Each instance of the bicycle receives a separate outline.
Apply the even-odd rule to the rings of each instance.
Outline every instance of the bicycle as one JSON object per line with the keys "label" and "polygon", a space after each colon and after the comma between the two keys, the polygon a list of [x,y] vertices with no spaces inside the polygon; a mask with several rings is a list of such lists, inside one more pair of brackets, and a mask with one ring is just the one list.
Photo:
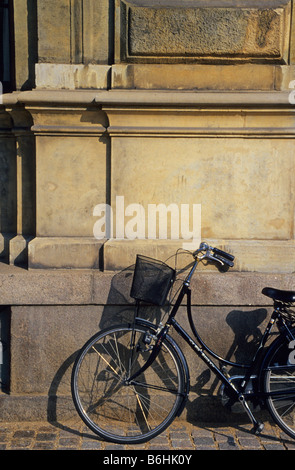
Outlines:
{"label": "bicycle", "polygon": [[[190,383],[189,369],[183,351],[169,333],[171,327],[178,333],[221,382],[229,410],[234,403],[240,403],[253,424],[253,432],[258,435],[264,427],[254,416],[253,407],[267,408],[276,424],[290,437],[295,438],[295,328],[291,327],[295,320],[295,312],[292,305],[295,301],[295,291],[284,291],[266,287],[261,292],[273,300],[275,307],[250,364],[239,364],[220,357],[203,342],[194,324],[191,307],[191,280],[199,263],[204,261],[217,263],[224,270],[234,266],[234,256],[202,242],[198,249],[192,253],[193,259],[188,274],[182,282],[175,302],[170,310],[166,321],[155,324],[138,316],[139,306],[144,302],[163,307],[176,277],[176,271],[165,263],[137,255],[132,286],[130,295],[137,301],[134,319],[130,324],[114,326],[97,333],[80,349],[73,368],[71,382],[73,401],[80,417],[93,432],[105,440],[117,443],[143,443],[163,432],[184,409],[189,395]],[[194,338],[176,321],[175,316],[185,296],[187,300],[187,315]],[[266,348],[266,343],[275,324],[278,329],[278,337]],[[227,366],[238,368],[243,371],[241,377],[230,377]]]}

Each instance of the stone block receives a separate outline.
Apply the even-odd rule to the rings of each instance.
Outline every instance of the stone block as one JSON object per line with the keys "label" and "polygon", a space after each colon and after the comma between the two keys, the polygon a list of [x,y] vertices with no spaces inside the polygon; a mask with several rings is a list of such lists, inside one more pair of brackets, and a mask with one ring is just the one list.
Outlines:
{"label": "stone block", "polygon": [[13,0],[13,9],[14,25],[13,29],[14,33],[13,48],[14,59],[15,81],[16,89],[19,90],[32,89],[35,85],[35,75],[34,70],[35,64],[38,60],[38,44],[37,21],[37,10],[40,5],[40,1],[37,8],[37,2],[30,0],[26,2],[19,0]]}
{"label": "stone block", "polygon": [[231,65],[201,64],[118,64],[114,64],[111,69],[112,77],[112,89],[149,90],[193,90],[197,92],[209,90],[222,91],[257,91],[261,93],[263,91],[276,91],[285,90],[290,92],[290,83],[295,77],[294,66],[283,65],[239,64]]}
{"label": "stone block", "polygon": [[93,290],[94,282],[101,286],[95,297],[98,303],[103,303],[106,301],[110,283],[110,276],[104,276],[100,271],[96,270],[65,269],[61,270],[57,269],[29,269],[29,270],[14,266],[10,266],[3,263],[0,264],[0,284],[1,286],[0,305],[6,305],[90,305],[93,301]]}
{"label": "stone block", "polygon": [[27,267],[28,259],[28,244],[34,236],[28,236],[18,235],[10,240],[9,247],[9,263],[12,265]]}
{"label": "stone block", "polygon": [[101,251],[104,241],[105,240],[96,240],[92,238],[49,237],[51,238],[44,237],[40,238],[36,238],[29,243],[28,248],[28,268],[33,269],[100,269],[102,266],[102,258]]}
{"label": "stone block", "polygon": [[[256,240],[251,241],[243,240],[212,240],[204,238],[211,246],[215,246],[234,255],[235,257],[235,266],[229,270],[241,273],[241,272],[276,273],[283,273],[287,274],[294,272],[295,246],[294,241],[278,241],[266,240],[262,241]],[[140,254],[164,261],[173,267],[177,264],[178,269],[182,269],[188,266],[193,260],[191,255],[184,256],[183,251],[183,241],[159,240],[108,240],[104,246],[104,270],[116,271],[134,265],[136,260],[136,255]],[[205,272],[217,273],[220,266],[214,263],[200,263],[198,270]],[[191,252],[199,247],[191,243]],[[180,250],[180,254],[177,254],[177,250]]]}
{"label": "stone block", "polygon": [[234,65],[214,65],[204,64],[200,65],[192,64],[117,64],[112,66],[112,89],[130,89],[159,90],[163,89],[176,90],[257,90],[273,90],[276,86],[275,78],[276,76],[276,66],[252,64]]}
{"label": "stone block", "polygon": [[202,2],[186,3],[172,1],[167,4],[152,2],[147,6],[145,2],[136,0],[132,1],[117,0],[116,44],[117,48],[116,62],[224,62],[222,63],[252,61],[261,62],[287,63],[288,57],[289,38],[291,17],[291,2],[286,1],[278,3],[273,2],[264,7],[258,6],[256,2],[251,5],[244,3],[238,6],[224,2],[209,7]]}
{"label": "stone block", "polygon": [[9,263],[10,253],[10,243],[13,238],[14,238],[15,234],[13,233],[0,233],[0,262]]}
{"label": "stone block", "polygon": [[[158,136],[154,139],[142,136],[138,138],[124,135],[113,139],[112,174],[112,202],[119,196],[124,196],[125,207],[133,203],[139,203],[144,207],[146,227],[150,224],[147,217],[149,204],[163,204],[167,207],[174,202],[180,208],[182,204],[201,204],[202,238],[208,239],[251,240],[259,239],[272,240],[288,240],[292,236],[294,225],[293,205],[289,202],[294,199],[292,194],[294,158],[292,141],[287,139],[250,139],[221,137],[217,139],[203,137],[197,138]],[[239,121],[243,116],[237,112],[236,116],[228,116],[224,119]],[[146,118],[153,120],[152,115]]]}
{"label": "stone block", "polygon": [[109,153],[108,139],[103,136],[105,129],[105,115],[96,107],[78,104],[69,106],[40,106],[40,102],[30,108],[34,119],[34,125],[32,129],[36,136],[36,185],[37,211],[36,224],[37,236],[46,237],[93,237],[93,212],[95,205],[106,202],[108,181],[107,172]]}
{"label": "stone block", "polygon": [[54,391],[60,395],[70,395],[70,375],[76,351],[81,347],[87,339],[99,329],[99,317],[97,307],[85,307],[84,314],[79,306],[77,307],[53,307],[49,308],[43,307],[16,307],[12,310],[11,321],[12,332],[11,343],[11,358],[13,365],[11,369],[11,395],[54,395]]}
{"label": "stone block", "polygon": [[109,85],[110,66],[104,65],[97,65],[91,64],[87,65],[77,64],[48,64],[42,63],[40,64],[36,64],[36,84],[37,88],[46,89],[67,89],[71,90],[80,89],[107,89]]}
{"label": "stone block", "polygon": [[[45,395],[51,400],[55,397],[70,397],[70,381],[71,369],[77,352],[89,338],[102,328],[111,325],[126,323],[127,319],[131,320],[134,313],[132,308],[105,307],[81,306],[57,307],[53,306],[31,307],[22,306],[12,308],[11,319],[12,330],[11,345],[11,357],[13,366],[11,370],[11,395],[36,396]],[[232,308],[224,307],[194,307],[193,314],[202,338],[217,353],[238,361],[248,361],[254,352],[257,345],[255,339],[259,337],[260,331],[269,315],[269,310],[263,307],[255,306],[248,308],[237,306]],[[206,369],[201,361],[197,360],[188,345],[171,331],[174,337],[183,349],[190,367],[190,372],[195,381]],[[146,308],[139,312],[143,318],[154,321],[157,314],[153,308]],[[177,320],[189,331],[185,308],[181,308],[178,313]]]}
{"label": "stone block", "polygon": [[53,0],[49,2],[46,0],[42,0],[38,2],[38,54],[39,62],[60,63],[70,63],[71,59],[71,30],[70,26],[71,22],[71,6],[69,1],[65,0]]}
{"label": "stone block", "polygon": [[[9,128],[3,127],[0,131],[0,233],[14,233],[16,230],[17,220],[17,216],[16,212],[17,208],[17,173],[16,150],[16,141]],[[0,118],[2,127],[5,123],[8,118],[5,113],[1,113]]]}
{"label": "stone block", "polygon": [[[112,305],[127,307],[134,302],[130,296],[135,257],[133,257],[121,269],[103,272],[95,270],[65,269],[61,270],[55,269],[47,270],[39,269],[25,270],[21,268],[0,263],[0,305],[4,306],[9,305],[13,306],[28,305],[32,306],[41,305],[63,306],[68,305]],[[289,290],[294,289],[294,273],[238,272],[232,269],[225,273],[210,270],[210,265],[203,269],[200,265],[192,281],[192,302],[196,305],[227,305],[234,306],[238,304],[243,306],[260,305],[271,305],[272,301],[260,293],[265,286]],[[191,261],[191,257],[182,253],[178,255],[176,266],[177,270],[181,269]],[[147,255],[165,260],[163,251],[156,253],[150,249]],[[146,254],[142,248],[137,246],[139,253]],[[169,261],[175,268],[175,258]],[[179,271],[179,276],[183,279],[183,273]]]}
{"label": "stone block", "polygon": [[93,216],[94,206],[106,202],[106,187],[107,183],[106,174],[107,157],[106,152],[106,144],[95,137],[62,136],[56,137],[40,136],[37,141],[37,199],[38,203],[37,220],[37,236],[55,236],[67,237],[74,236],[89,237],[93,236],[93,227],[95,220]]}
{"label": "stone block", "polygon": [[38,3],[38,31],[39,63],[66,64],[108,64],[113,54],[112,43],[110,39],[112,35],[113,26],[112,15],[113,17],[112,3],[107,0],[84,0],[82,3],[81,0],[56,0],[48,2],[47,0],[40,0]]}
{"label": "stone block", "polygon": [[113,41],[114,19],[113,2],[108,0],[83,0],[83,33],[83,63],[88,64],[111,64],[113,61]]}

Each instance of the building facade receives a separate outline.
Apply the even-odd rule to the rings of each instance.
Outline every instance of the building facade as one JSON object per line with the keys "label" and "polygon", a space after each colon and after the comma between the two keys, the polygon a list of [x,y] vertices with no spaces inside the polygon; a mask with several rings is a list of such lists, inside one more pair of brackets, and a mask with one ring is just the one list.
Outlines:
{"label": "building facade", "polygon": [[[188,208],[188,233],[234,254],[236,258],[235,270],[221,275],[214,266],[203,266],[195,281],[193,299],[203,335],[224,354],[239,355],[242,345],[254,346],[270,306],[260,291],[266,285],[294,290],[295,242],[295,154],[294,150],[295,18],[293,0],[214,0],[209,3],[201,0],[4,0],[0,7],[2,27],[0,78],[4,88],[0,106],[0,287],[2,350],[2,399],[3,418],[42,419],[47,416],[56,418],[58,402],[63,414],[69,403],[69,372],[75,352],[91,334],[114,318],[119,321],[130,313],[130,276],[121,271],[132,265],[138,252],[165,260],[191,239],[173,235],[175,219],[168,217],[172,209]],[[160,223],[150,232],[149,208],[160,205],[166,209],[168,234],[160,235]],[[193,404],[195,397],[188,404],[190,414],[198,419],[207,419]],[[203,373],[202,367],[193,363],[196,378]],[[102,219],[104,205],[113,216]],[[193,208],[198,206],[198,216],[194,225]],[[209,379],[207,385],[214,393],[216,388]]]}

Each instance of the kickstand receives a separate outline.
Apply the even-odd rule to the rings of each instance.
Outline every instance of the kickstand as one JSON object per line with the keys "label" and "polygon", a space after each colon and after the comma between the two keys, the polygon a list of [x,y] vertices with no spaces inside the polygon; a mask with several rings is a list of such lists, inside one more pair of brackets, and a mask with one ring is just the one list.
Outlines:
{"label": "kickstand", "polygon": [[256,435],[260,434],[262,431],[264,427],[264,424],[256,420],[248,404],[245,399],[244,395],[240,395],[239,399],[241,403],[249,417],[253,425],[253,429],[251,431]]}

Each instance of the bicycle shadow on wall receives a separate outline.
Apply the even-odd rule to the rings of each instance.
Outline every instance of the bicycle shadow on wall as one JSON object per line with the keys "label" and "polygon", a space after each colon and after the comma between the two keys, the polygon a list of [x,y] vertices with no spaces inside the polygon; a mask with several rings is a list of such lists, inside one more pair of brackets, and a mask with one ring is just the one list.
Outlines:
{"label": "bicycle shadow on wall", "polygon": [[[245,412],[239,404],[230,411],[226,407],[222,405],[222,400],[220,394],[220,387],[221,383],[215,375],[211,373],[209,369],[204,369],[197,377],[195,383],[191,382],[191,397],[194,393],[198,398],[189,399],[186,408],[188,421],[193,424],[199,422],[237,422],[242,423],[241,418],[244,414],[245,422],[248,423],[249,419]],[[262,337],[261,328],[268,316],[268,311],[264,307],[252,310],[233,310],[228,313],[225,320],[227,324],[231,329],[234,336],[232,343],[224,356],[225,360],[241,364],[249,364],[254,356]],[[244,374],[243,369],[228,365],[227,368],[230,376],[238,376]],[[212,330],[212,338],[216,337]],[[212,348],[216,354],[220,353]],[[218,335],[218,330],[215,334]],[[236,416],[239,412],[239,417]]]}

